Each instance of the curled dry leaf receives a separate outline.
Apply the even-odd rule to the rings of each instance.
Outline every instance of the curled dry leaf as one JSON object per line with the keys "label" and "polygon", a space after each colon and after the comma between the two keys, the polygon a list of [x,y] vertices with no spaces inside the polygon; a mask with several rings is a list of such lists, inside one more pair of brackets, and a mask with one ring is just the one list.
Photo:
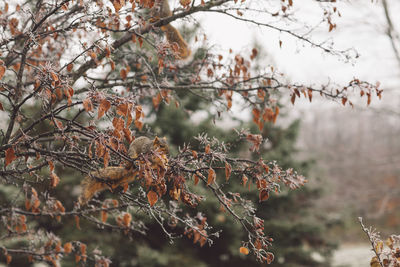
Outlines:
{"label": "curled dry leaf", "polygon": [[103,99],[100,104],[98,110],[98,119],[99,119],[110,109],[111,105],[111,104],[107,99]]}
{"label": "curled dry leaf", "polygon": [[9,165],[9,164],[17,158],[15,155],[15,152],[13,148],[11,147],[9,148],[5,151],[5,166]]}
{"label": "curled dry leaf", "polygon": [[120,75],[123,80],[126,80],[127,78],[127,70],[124,68],[120,70]]}
{"label": "curled dry leaf", "polygon": [[158,197],[157,193],[153,191],[149,191],[147,195],[147,197],[151,207],[153,207],[156,202],[158,201]]}
{"label": "curled dry leaf", "polygon": [[107,211],[102,210],[101,213],[101,220],[104,224],[107,220],[108,215]]}
{"label": "curled dry leaf", "polygon": [[84,108],[86,111],[87,112],[89,112],[93,110],[93,105],[90,99],[91,98],[87,98],[83,100],[83,104]]}
{"label": "curled dry leaf", "polygon": [[198,175],[194,174],[193,177],[194,181],[194,185],[197,185],[199,181],[199,179]]}
{"label": "curled dry leaf", "polygon": [[211,168],[210,167],[208,174],[207,185],[209,185],[213,183],[214,183],[215,179],[216,179],[216,175],[215,171]]}
{"label": "curled dry leaf", "polygon": [[192,0],[180,0],[180,4],[184,7],[188,7],[191,3]]}
{"label": "curled dry leaf", "polygon": [[210,153],[210,144],[207,144],[206,148],[205,146],[205,153],[208,154]]}
{"label": "curled dry leaf", "polygon": [[0,65],[0,81],[2,79],[5,73],[6,68],[5,67]]}
{"label": "curled dry leaf", "polygon": [[118,115],[126,117],[128,112],[128,105],[127,103],[123,103],[118,105],[116,110]]}
{"label": "curled dry leaf", "polygon": [[245,175],[243,175],[242,179],[242,183],[244,187],[245,187],[248,181],[248,177]]}
{"label": "curled dry leaf", "polygon": [[230,177],[232,170],[232,169],[231,165],[227,162],[225,164],[225,171],[226,181],[228,181]]}
{"label": "curled dry leaf", "polygon": [[86,255],[86,251],[87,247],[86,244],[81,243],[80,246],[80,251],[82,256]]}
{"label": "curled dry leaf", "polygon": [[65,208],[59,200],[57,200],[56,203],[57,210],[61,212],[65,212]]}
{"label": "curled dry leaf", "polygon": [[261,202],[266,201],[269,197],[269,192],[266,190],[264,189],[260,191],[259,196],[259,202]]}
{"label": "curled dry leaf", "polygon": [[260,146],[262,142],[262,137],[261,135],[249,134],[248,134],[246,138],[247,140],[253,144],[253,146],[249,149],[254,152],[259,150]]}
{"label": "curled dry leaf", "polygon": [[57,82],[59,79],[57,75],[58,74],[53,73],[55,72],[50,72],[51,77],[53,81]]}
{"label": "curled dry leaf", "polygon": [[50,174],[51,182],[50,184],[52,188],[53,186],[53,188],[57,186],[60,180],[58,176],[53,172],[51,173]]}
{"label": "curled dry leaf", "polygon": [[76,226],[78,230],[81,230],[80,225],[80,220],[79,216],[75,215],[74,217]]}

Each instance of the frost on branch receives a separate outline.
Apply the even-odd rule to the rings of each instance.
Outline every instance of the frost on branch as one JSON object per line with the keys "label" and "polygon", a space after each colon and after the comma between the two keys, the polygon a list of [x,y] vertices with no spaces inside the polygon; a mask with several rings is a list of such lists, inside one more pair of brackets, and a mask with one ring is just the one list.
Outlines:
{"label": "frost on branch", "polygon": [[[296,16],[296,1],[276,1],[270,5],[251,5],[259,1],[214,0],[210,1],[180,1],[167,16],[156,16],[156,0],[125,1],[121,0],[71,1],[43,0],[32,5],[31,0],[18,4],[10,1],[0,5],[0,111],[4,113],[0,138],[1,168],[0,179],[7,191],[1,211],[0,241],[10,242],[1,248],[7,264],[25,256],[31,261],[45,261],[57,267],[61,258],[72,257],[75,262],[108,267],[110,260],[90,244],[68,236],[61,239],[61,229],[67,225],[83,233],[94,229],[103,233],[117,232],[127,239],[150,236],[149,222],[155,222],[171,242],[182,235],[201,246],[212,244],[220,233],[209,221],[201,207],[207,191],[218,202],[219,208],[239,223],[248,238],[236,246],[243,255],[252,253],[261,261],[270,263],[274,257],[269,251],[272,241],[262,219],[256,216],[255,203],[268,201],[285,186],[296,190],[307,181],[292,169],[283,170],[273,159],[264,159],[258,153],[264,141],[260,134],[241,131],[233,142],[228,143],[202,135],[196,138],[192,136],[188,144],[170,145],[175,153],[168,154],[156,149],[132,159],[129,154],[129,145],[138,137],[163,135],[156,126],[150,127],[159,111],[169,105],[190,114],[197,110],[209,111],[216,118],[222,114],[230,114],[239,100],[261,132],[267,123],[277,123],[282,107],[278,101],[280,96],[290,97],[293,104],[300,98],[313,99],[318,95],[348,105],[358,96],[365,98],[367,104],[382,93],[378,85],[355,79],[346,84],[301,84],[292,82],[272,66],[259,66],[261,49],[252,48],[241,52],[216,53],[200,42],[200,34],[189,44],[193,55],[184,60],[178,57],[181,47],[165,34],[171,34],[170,23],[180,20],[191,26],[193,14],[214,12],[284,34],[331,55],[347,58],[350,51],[338,51],[328,43],[318,43],[311,37],[312,28]],[[339,15],[333,0],[318,4],[323,10],[322,22],[328,32],[336,28],[335,20]],[[95,180],[94,196],[86,206],[77,204],[80,181],[88,176]],[[249,144],[249,151],[239,155],[232,152],[232,147],[240,142]],[[251,201],[232,189],[235,183],[254,197]],[[268,21],[255,21],[254,11],[262,14]],[[193,109],[188,108],[189,96],[196,98]],[[178,122],[172,117],[171,129]],[[277,45],[284,46],[283,40],[277,40]],[[296,32],[295,28],[303,30],[309,34]]]}

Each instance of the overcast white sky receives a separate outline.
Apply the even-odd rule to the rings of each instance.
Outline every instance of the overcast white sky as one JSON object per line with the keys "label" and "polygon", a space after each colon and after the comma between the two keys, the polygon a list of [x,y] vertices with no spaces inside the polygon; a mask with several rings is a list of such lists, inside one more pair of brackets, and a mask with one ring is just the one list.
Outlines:
{"label": "overcast white sky", "polygon": [[[285,34],[280,34],[275,31],[250,25],[225,16],[212,13],[206,13],[199,17],[204,31],[207,35],[210,43],[219,44],[220,51],[226,51],[230,48],[237,52],[251,48],[255,39],[265,47],[266,51],[272,55],[279,69],[289,76],[294,81],[309,83],[324,83],[330,79],[339,83],[345,84],[355,77],[374,83],[379,80],[384,88],[388,89],[382,98],[384,103],[397,106],[397,97],[393,97],[393,91],[400,91],[400,68],[396,60],[388,38],[385,34],[386,23],[381,2],[362,0],[360,1],[349,1],[339,5],[338,10],[343,14],[341,18],[336,19],[337,29],[329,33],[326,25],[317,32],[316,37],[320,40],[328,38],[333,38],[336,47],[342,49],[354,47],[359,52],[360,56],[353,64],[344,62],[337,57],[326,54]],[[310,21],[321,16],[321,10],[317,5],[310,3],[316,1],[303,0],[294,2],[297,13],[304,16]],[[400,24],[400,2],[395,0],[389,0],[392,18],[395,26]],[[279,48],[279,37],[283,42],[283,47]]]}

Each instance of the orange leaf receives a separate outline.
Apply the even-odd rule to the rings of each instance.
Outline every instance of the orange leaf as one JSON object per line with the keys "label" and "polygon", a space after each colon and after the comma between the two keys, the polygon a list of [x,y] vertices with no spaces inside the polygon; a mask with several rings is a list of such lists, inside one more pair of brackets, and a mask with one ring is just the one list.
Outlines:
{"label": "orange leaf", "polygon": [[80,220],[78,216],[76,214],[74,217],[77,229],[81,230],[80,225]]}
{"label": "orange leaf", "polygon": [[65,212],[65,208],[59,200],[56,201],[56,206],[59,211],[61,212]]}
{"label": "orange leaf", "polygon": [[89,54],[92,59],[95,60],[97,57],[96,53],[92,51],[89,53]]}
{"label": "orange leaf", "polygon": [[53,72],[50,72],[51,78],[52,76],[53,81],[55,81],[55,82],[59,80],[58,76]]}
{"label": "orange leaf", "polygon": [[61,250],[61,241],[58,241],[54,250],[55,250],[55,252],[59,253]]}
{"label": "orange leaf", "polygon": [[110,156],[107,148],[104,153],[103,158],[104,166],[107,167],[108,167]]}
{"label": "orange leaf", "polygon": [[271,264],[272,263],[274,259],[274,255],[270,252],[267,252],[267,254],[266,258],[267,264]]}
{"label": "orange leaf", "polygon": [[67,65],[67,71],[70,72],[72,71],[73,67],[73,63],[71,63]]}
{"label": "orange leaf", "polygon": [[64,249],[64,253],[67,253],[68,254],[72,252],[72,244],[70,242],[66,242],[68,243],[65,243],[63,247]]}
{"label": "orange leaf", "polygon": [[162,97],[160,93],[157,94],[157,95],[152,98],[153,107],[154,107],[157,111],[160,103],[161,103],[162,99]]}
{"label": "orange leaf", "polygon": [[63,10],[66,11],[68,10],[68,5],[67,4],[63,4],[62,7]]}
{"label": "orange leaf", "polygon": [[123,80],[126,80],[127,76],[127,70],[124,68],[120,70],[120,75]]}
{"label": "orange leaf", "polygon": [[36,209],[40,206],[40,202],[41,203],[39,199],[36,198],[34,201],[33,206],[34,209]]}
{"label": "orange leaf", "polygon": [[123,186],[123,193],[126,193],[129,187],[129,184],[127,183],[126,182]]}
{"label": "orange leaf", "polygon": [[138,130],[140,131],[143,127],[143,122],[139,121],[140,120],[135,120],[134,125],[135,123],[136,128],[140,129]]}
{"label": "orange leaf", "polygon": [[254,108],[252,111],[253,117],[253,121],[257,124],[260,119],[261,111],[258,109]]}
{"label": "orange leaf", "polygon": [[143,43],[143,38],[139,36],[138,39],[140,49],[141,47],[142,49]]}
{"label": "orange leaf", "polygon": [[5,151],[5,166],[9,165],[9,164],[17,158],[15,155],[14,149],[11,147]]}
{"label": "orange leaf", "polygon": [[194,181],[194,185],[197,185],[199,181],[199,177],[195,174],[193,175]]}
{"label": "orange leaf", "polygon": [[196,231],[194,231],[193,244],[194,242],[194,244],[200,240],[201,236],[200,232]]}
{"label": "orange leaf", "polygon": [[157,193],[153,191],[149,191],[147,195],[147,197],[151,207],[155,205],[154,204],[158,201],[158,197]]}
{"label": "orange leaf", "polygon": [[192,1],[190,0],[180,0],[180,4],[184,7],[186,7],[190,5]]}
{"label": "orange leaf", "polygon": [[247,140],[253,144],[253,145],[250,150],[254,152],[259,150],[260,146],[262,142],[262,136],[260,135],[248,134],[246,137]]}
{"label": "orange leaf", "polygon": [[106,46],[105,50],[106,54],[104,55],[108,58],[110,58],[111,52],[108,46],[107,48]]}
{"label": "orange leaf", "polygon": [[63,125],[62,122],[58,121],[60,120],[54,119],[54,121],[58,129],[62,130],[63,129]]}
{"label": "orange leaf", "polygon": [[81,255],[86,255],[86,250],[87,246],[85,244],[81,243],[80,245],[80,249]]}
{"label": "orange leaf", "polygon": [[26,199],[25,202],[25,209],[29,211],[31,207],[31,203],[29,199]]}
{"label": "orange leaf", "polygon": [[34,195],[37,199],[38,195],[38,194],[36,190],[32,187],[31,189],[32,193],[32,195]]}
{"label": "orange leaf", "polygon": [[5,73],[6,68],[4,66],[0,66],[0,80],[1,80]]}
{"label": "orange leaf", "polygon": [[52,161],[48,161],[49,167],[50,172],[53,172],[54,168],[54,163]]}
{"label": "orange leaf", "polygon": [[260,191],[259,196],[259,202],[266,201],[269,197],[269,193],[268,191],[263,189],[263,190]]}
{"label": "orange leaf", "polygon": [[216,176],[216,175],[215,171],[211,168],[210,167],[208,174],[207,185],[211,185],[210,184],[214,183]]}
{"label": "orange leaf", "polygon": [[12,256],[8,254],[6,256],[6,263],[9,264],[10,264],[12,260]]}
{"label": "orange leaf", "polygon": [[52,187],[56,187],[60,181],[60,179],[53,171],[51,174],[50,172],[51,183],[50,181],[50,186]]}
{"label": "orange leaf", "polygon": [[128,105],[127,103],[123,103],[119,105],[118,104],[116,111],[118,115],[122,116],[126,116],[128,112]]}
{"label": "orange leaf", "polygon": [[113,0],[112,3],[114,7],[115,11],[115,12],[119,12],[119,11],[122,7],[122,6],[119,0]]}
{"label": "orange leaf", "polygon": [[105,113],[106,112],[110,109],[111,105],[111,104],[107,99],[103,99],[100,104],[99,108],[98,109],[98,119],[100,119]]}
{"label": "orange leaf", "polygon": [[140,119],[143,115],[143,113],[142,106],[138,105],[140,106],[136,106],[135,109],[135,118],[136,120]]}
{"label": "orange leaf", "polygon": [[240,247],[239,251],[241,254],[248,255],[249,253],[249,249],[245,247]]}
{"label": "orange leaf", "polygon": [[133,142],[132,141],[131,131],[127,128],[123,128],[123,132],[125,137],[128,142],[129,143]]}
{"label": "orange leaf", "polygon": [[112,122],[113,125],[116,131],[122,131],[124,127],[124,120],[121,118],[114,117],[113,121]]}
{"label": "orange leaf", "polygon": [[294,105],[296,97],[296,94],[293,93],[291,97],[291,103]]}
{"label": "orange leaf", "polygon": [[[131,223],[132,218],[131,214],[127,213],[125,213],[123,217],[123,224],[127,227],[129,227]],[[151,190],[149,193],[152,192]],[[153,206],[152,204],[151,206]]]}
{"label": "orange leaf", "polygon": [[91,98],[87,98],[83,100],[83,105],[86,111],[89,112],[93,110],[93,105],[90,99]]}
{"label": "orange leaf", "polygon": [[273,118],[273,122],[275,125],[277,117],[279,114],[280,110],[278,106],[275,107],[275,112]]}
{"label": "orange leaf", "polygon": [[207,145],[205,149],[205,153],[208,154],[210,153],[210,144],[207,144]]}
{"label": "orange leaf", "polygon": [[230,164],[226,162],[225,165],[225,170],[226,180],[228,181],[230,177],[232,169],[232,168]]}
{"label": "orange leaf", "polygon": [[101,211],[101,220],[104,224],[106,222],[108,215],[106,211]]}
{"label": "orange leaf", "polygon": [[247,183],[248,179],[246,175],[243,175],[242,180],[243,186],[245,187]]}

